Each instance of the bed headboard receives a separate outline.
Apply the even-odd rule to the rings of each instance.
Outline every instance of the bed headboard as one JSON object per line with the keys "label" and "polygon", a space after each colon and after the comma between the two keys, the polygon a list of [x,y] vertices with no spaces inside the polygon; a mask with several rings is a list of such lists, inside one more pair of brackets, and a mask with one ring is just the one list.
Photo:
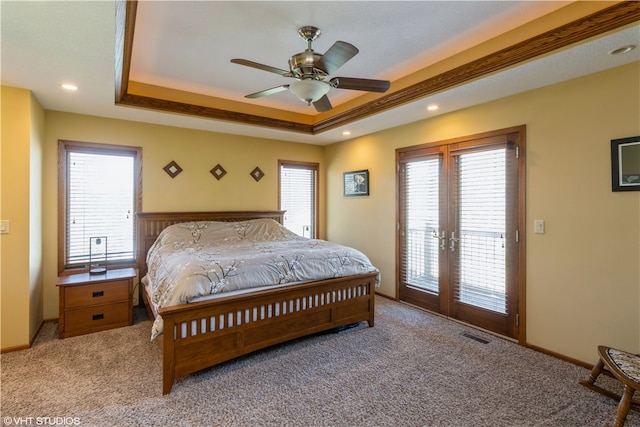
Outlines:
{"label": "bed headboard", "polygon": [[186,222],[197,221],[217,221],[232,222],[263,218],[270,218],[275,220],[282,224],[285,211],[227,211],[223,212],[168,212],[136,213],[137,251],[138,276],[141,280],[147,272],[146,257],[148,251],[162,230],[170,225]]}

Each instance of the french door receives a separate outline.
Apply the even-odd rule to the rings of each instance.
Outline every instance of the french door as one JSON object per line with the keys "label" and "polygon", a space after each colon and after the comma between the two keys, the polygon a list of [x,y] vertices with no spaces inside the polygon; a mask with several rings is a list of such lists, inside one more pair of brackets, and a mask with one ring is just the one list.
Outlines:
{"label": "french door", "polygon": [[524,342],[524,142],[525,126],[455,140],[404,148],[396,150],[398,169],[398,293],[401,300]]}

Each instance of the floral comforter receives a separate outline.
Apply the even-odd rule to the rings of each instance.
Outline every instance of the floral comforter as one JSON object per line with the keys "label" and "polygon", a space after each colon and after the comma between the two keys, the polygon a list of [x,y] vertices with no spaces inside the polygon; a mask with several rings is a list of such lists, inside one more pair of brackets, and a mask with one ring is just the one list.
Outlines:
{"label": "floral comforter", "polygon": [[[156,309],[187,303],[204,296],[224,293],[245,289],[297,283],[361,274],[378,271],[364,254],[355,249],[326,241],[301,237],[290,231],[274,220],[268,219],[257,219],[243,222],[195,222],[176,224],[164,229],[150,249],[147,256],[148,272],[145,281],[149,283],[151,301]],[[162,333],[162,319],[157,315],[152,332],[152,340]]]}

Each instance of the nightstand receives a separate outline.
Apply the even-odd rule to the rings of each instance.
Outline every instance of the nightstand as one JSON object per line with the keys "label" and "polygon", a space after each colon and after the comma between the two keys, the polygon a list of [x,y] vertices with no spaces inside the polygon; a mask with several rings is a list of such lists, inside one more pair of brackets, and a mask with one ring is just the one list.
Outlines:
{"label": "nightstand", "polygon": [[59,291],[59,338],[65,338],[129,325],[133,325],[133,280],[137,272],[132,268],[108,270],[105,274],[92,275],[88,273],[75,274],[59,277],[57,284]]}

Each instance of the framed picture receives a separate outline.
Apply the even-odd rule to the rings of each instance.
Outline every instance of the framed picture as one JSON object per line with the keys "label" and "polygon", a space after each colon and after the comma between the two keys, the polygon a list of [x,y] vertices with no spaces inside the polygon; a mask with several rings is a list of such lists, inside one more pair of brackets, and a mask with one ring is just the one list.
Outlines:
{"label": "framed picture", "polygon": [[369,174],[368,170],[358,170],[360,171],[343,172],[343,184],[344,196],[369,196]]}
{"label": "framed picture", "polygon": [[640,191],[640,136],[611,140],[612,182],[612,191]]}

